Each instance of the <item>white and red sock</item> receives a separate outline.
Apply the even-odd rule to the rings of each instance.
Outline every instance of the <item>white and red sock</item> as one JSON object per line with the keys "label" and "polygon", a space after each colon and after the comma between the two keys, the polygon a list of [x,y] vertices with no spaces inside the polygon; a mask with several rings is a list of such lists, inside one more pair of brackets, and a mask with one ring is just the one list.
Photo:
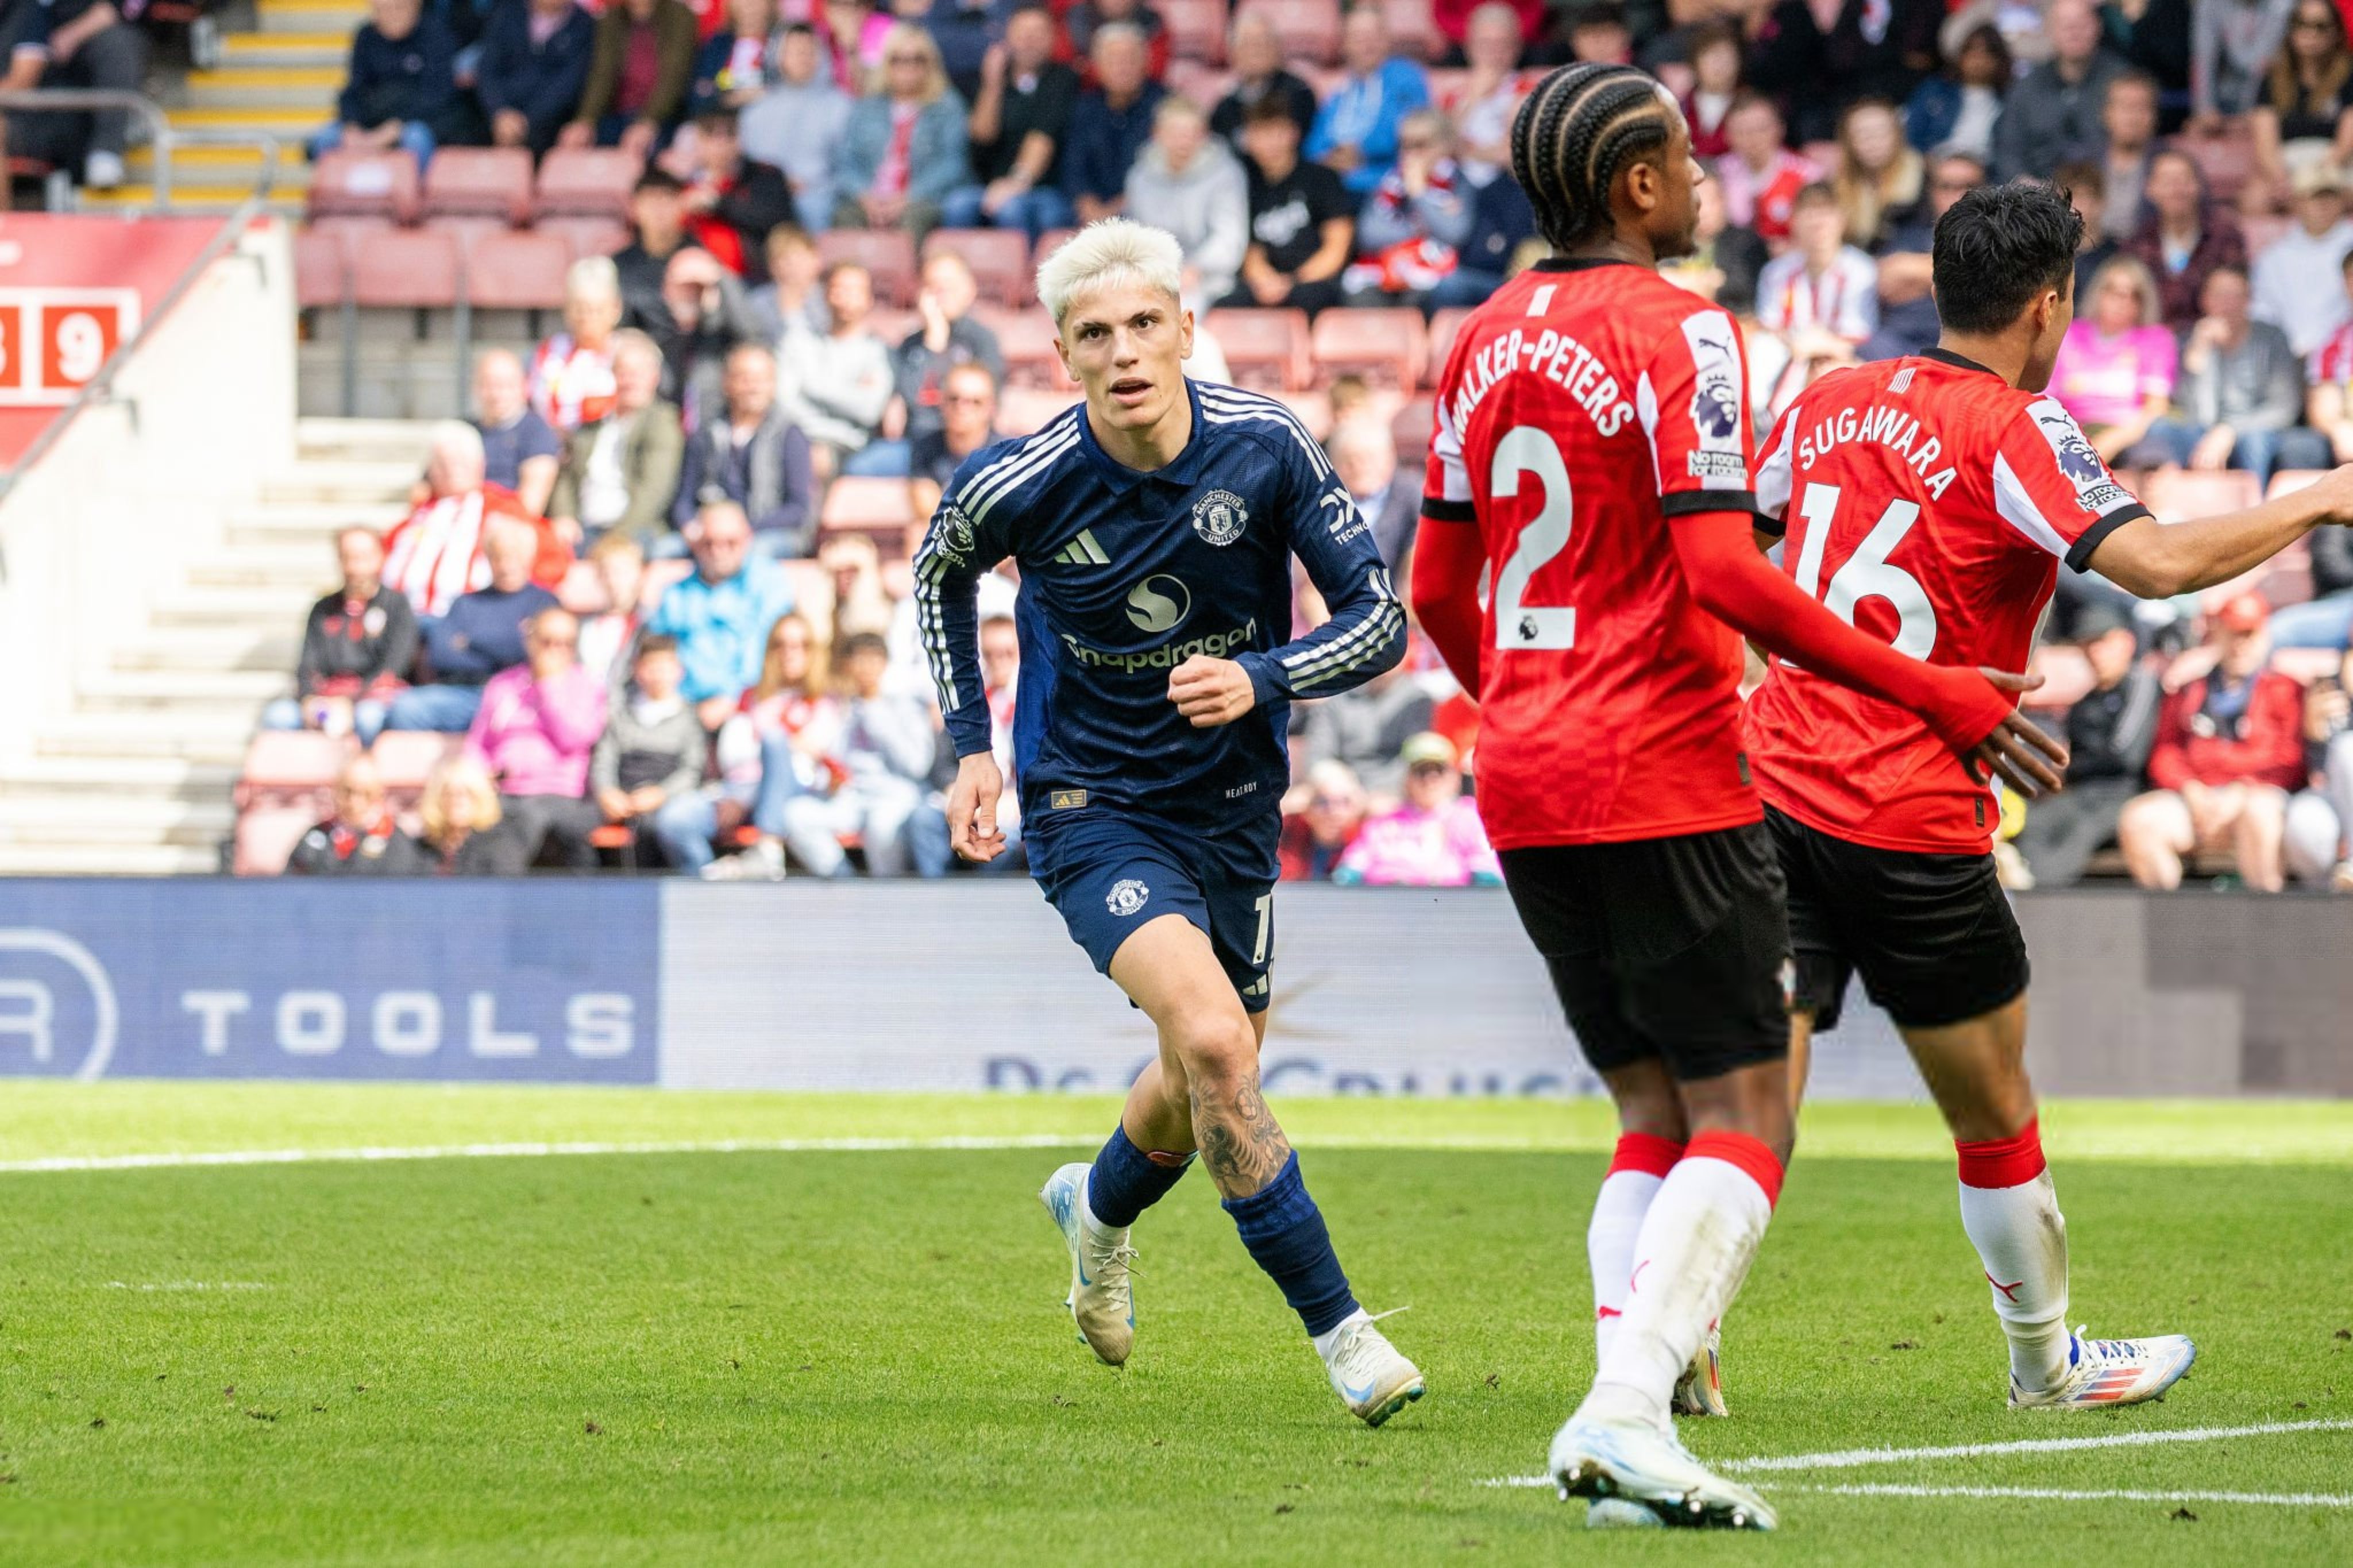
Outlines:
{"label": "white and red sock", "polygon": [[1652,1198],[1640,1232],[1624,1310],[1606,1360],[1580,1412],[1594,1415],[1630,1415],[1664,1423],[1674,1384],[1736,1295],[1767,1229],[1783,1179],[1782,1164],[1765,1142],[1743,1133],[1708,1131],[1692,1140]]}
{"label": "white and red sock", "polygon": [[2035,1392],[2053,1386],[2067,1369],[2069,1350],[2066,1229],[2040,1143],[2038,1122],[2031,1121],[2019,1135],[2000,1141],[1957,1142],[1960,1211],[1965,1230],[1977,1250],[1991,1290],[1992,1304],[2009,1340],[2011,1371],[2024,1388]]}
{"label": "white and red sock", "polygon": [[1658,1190],[1685,1149],[1682,1142],[1638,1131],[1620,1135],[1609,1169],[1597,1194],[1588,1238],[1594,1296],[1597,1365],[1607,1361],[1624,1308],[1642,1222]]}

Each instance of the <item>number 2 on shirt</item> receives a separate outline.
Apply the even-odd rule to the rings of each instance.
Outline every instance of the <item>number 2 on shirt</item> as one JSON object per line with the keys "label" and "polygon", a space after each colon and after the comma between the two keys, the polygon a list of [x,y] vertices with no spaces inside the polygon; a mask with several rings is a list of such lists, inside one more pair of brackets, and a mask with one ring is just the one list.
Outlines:
{"label": "number 2 on shirt", "polygon": [[1507,432],[1495,447],[1491,472],[1491,493],[1498,500],[1517,497],[1523,476],[1535,475],[1544,489],[1544,504],[1524,527],[1495,580],[1493,597],[1497,648],[1502,651],[1571,649],[1575,645],[1576,609],[1572,606],[1535,606],[1523,603],[1532,576],[1568,546],[1573,526],[1572,491],[1565,463],[1554,437],[1535,426],[1519,426]]}

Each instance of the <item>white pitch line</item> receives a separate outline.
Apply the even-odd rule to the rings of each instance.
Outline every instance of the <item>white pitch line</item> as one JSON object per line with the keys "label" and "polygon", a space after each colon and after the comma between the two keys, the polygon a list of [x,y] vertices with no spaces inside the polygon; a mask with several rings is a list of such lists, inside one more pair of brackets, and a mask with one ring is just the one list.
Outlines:
{"label": "white pitch line", "polygon": [[[1092,1134],[1055,1134],[920,1137],[867,1137],[619,1142],[530,1142],[312,1149],[273,1149],[29,1157],[0,1161],[0,1174],[303,1163],[486,1158],[701,1153],[775,1153],[864,1152],[980,1152],[1094,1146],[1100,1140]],[[1535,1153],[1588,1153],[1605,1151],[1607,1146],[1488,1138],[1367,1138],[1345,1136],[1311,1139],[1312,1147],[1329,1150]]]}
{"label": "white pitch line", "polygon": [[1010,1150],[1091,1145],[1095,1140],[1079,1136],[1041,1135],[1001,1137],[780,1139],[652,1142],[561,1142],[304,1149],[273,1149],[40,1157],[0,1162],[0,1174],[332,1163],[417,1161],[451,1159],[693,1153],[973,1151]]}
{"label": "white pitch line", "polygon": [[[1717,1468],[1729,1471],[1774,1471],[1852,1468],[1873,1464],[2179,1443],[2194,1443],[2303,1432],[2353,1430],[2353,1419],[2315,1419],[2230,1426],[2159,1430],[1909,1448],[1855,1449],[1803,1455],[1758,1457],[1720,1462]],[[1501,1477],[1480,1484],[1505,1488],[1545,1488],[1556,1484],[1549,1476]],[[1887,1495],[1911,1495],[1898,1490]]]}
{"label": "white pitch line", "polygon": [[1924,1447],[1857,1449],[1793,1456],[1760,1457],[1725,1462],[1720,1468],[1742,1472],[1852,1468],[1870,1465],[1914,1460],[1956,1458],[2164,1444],[2208,1442],[2240,1437],[2316,1431],[2353,1430],[2353,1419],[2317,1419],[2302,1421],[2253,1424],[2237,1426],[2135,1431],[2074,1437],[2058,1437]]}
{"label": "white pitch line", "polygon": [[1771,1489],[1826,1495],[1936,1499],[1958,1498],[1997,1500],[2126,1500],[2165,1503],[2191,1501],[2326,1508],[2353,1508],[2353,1495],[2313,1493],[2276,1493],[2210,1490],[2158,1490],[2115,1489],[2080,1489],[1989,1486],[1933,1486],[1890,1484],[1851,1484],[1826,1486],[1780,1485]]}

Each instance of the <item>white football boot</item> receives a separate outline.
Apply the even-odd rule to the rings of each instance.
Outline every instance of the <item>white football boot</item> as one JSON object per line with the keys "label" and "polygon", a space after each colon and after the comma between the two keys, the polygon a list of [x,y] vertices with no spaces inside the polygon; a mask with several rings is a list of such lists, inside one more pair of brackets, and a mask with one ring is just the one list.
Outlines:
{"label": "white football boot", "polygon": [[1331,1384],[1352,1414],[1375,1429],[1426,1393],[1426,1384],[1419,1369],[1389,1342],[1370,1316],[1357,1316],[1336,1329],[1324,1360]]}
{"label": "white football boot", "polygon": [[1062,1233],[1071,1259],[1071,1283],[1067,1303],[1082,1338],[1105,1364],[1123,1365],[1131,1352],[1134,1334],[1130,1268],[1137,1254],[1128,1244],[1129,1230],[1098,1231],[1085,1222],[1083,1194],[1091,1165],[1077,1162],[1058,1168],[1039,1194]]}
{"label": "white football boot", "polygon": [[2137,1340],[2094,1340],[2083,1338],[2084,1325],[2079,1325],[2070,1338],[2068,1370],[2054,1387],[2038,1392],[2022,1389],[2013,1373],[2010,1381],[2009,1402],[2010,1408],[2090,1408],[2129,1405],[2159,1398],[2189,1370],[2196,1357],[2195,1344],[2184,1335],[2166,1335]]}
{"label": "white football boot", "polygon": [[[1547,1467],[1564,1499],[1618,1500],[1647,1508],[1662,1524],[1678,1527],[1771,1531],[1778,1526],[1778,1515],[1755,1491],[1710,1472],[1687,1452],[1671,1430],[1639,1416],[1604,1417],[1572,1416],[1553,1440]],[[1608,1528],[1631,1522],[1623,1510],[1612,1509],[1600,1521],[1588,1517],[1589,1528]]]}
{"label": "white football boot", "polygon": [[1722,1392],[1720,1370],[1720,1327],[1711,1327],[1705,1340],[1676,1383],[1670,1402],[1670,1409],[1675,1415],[1724,1417],[1729,1415]]}

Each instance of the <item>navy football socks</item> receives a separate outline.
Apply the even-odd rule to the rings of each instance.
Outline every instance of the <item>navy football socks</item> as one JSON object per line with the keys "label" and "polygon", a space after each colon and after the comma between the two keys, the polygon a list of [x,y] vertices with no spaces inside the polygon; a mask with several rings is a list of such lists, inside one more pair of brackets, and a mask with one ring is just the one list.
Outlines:
{"label": "navy football socks", "polygon": [[1164,1154],[1156,1159],[1137,1148],[1127,1136],[1123,1126],[1116,1127],[1092,1163],[1086,1184],[1086,1205],[1098,1225],[1110,1229],[1123,1229],[1132,1225],[1142,1211],[1160,1200],[1189,1169],[1195,1156],[1189,1153],[1178,1158]]}
{"label": "navy football socks", "polygon": [[1358,1310],[1316,1205],[1304,1188],[1295,1151],[1277,1177],[1259,1192],[1244,1197],[1223,1199],[1222,1205],[1235,1220],[1240,1238],[1259,1265],[1282,1289],[1287,1303],[1299,1314],[1310,1337],[1326,1334]]}

